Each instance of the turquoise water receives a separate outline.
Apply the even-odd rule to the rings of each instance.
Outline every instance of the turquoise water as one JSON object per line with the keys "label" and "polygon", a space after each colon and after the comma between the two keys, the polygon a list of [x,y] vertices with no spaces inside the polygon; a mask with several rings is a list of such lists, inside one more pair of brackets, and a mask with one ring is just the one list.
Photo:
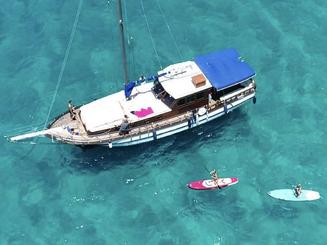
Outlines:
{"label": "turquoise water", "polygon": [[[121,149],[94,148],[85,150],[68,145],[50,144],[14,144],[1,137],[2,149],[0,155],[0,191],[2,199],[0,203],[0,244],[254,244],[326,244],[327,238],[326,174],[327,124],[326,108],[327,32],[327,1],[311,1],[232,1],[202,0],[184,1],[143,0],[144,8],[159,59],[155,53],[141,6],[142,1],[130,0],[126,2],[127,18],[127,30],[131,40],[128,48],[129,72],[131,79],[143,74],[152,74],[162,66],[190,59],[196,55],[234,46],[257,71],[257,105],[250,103],[224,117],[199,128],[149,144]],[[14,135],[44,125],[52,101],[79,1],[21,0],[1,1],[0,13],[0,45],[1,117],[0,132],[2,136]],[[113,1],[108,7],[106,1],[92,1],[83,3],[75,35],[62,79],[50,115],[50,119],[65,110],[67,101],[71,98],[77,105],[122,89],[122,80],[119,39],[114,15],[116,8]],[[319,191],[324,199],[309,203],[288,203],[272,199],[265,194],[272,189],[287,188],[300,181],[305,188]],[[239,178],[239,184],[220,191],[198,192],[187,189],[186,184],[191,181],[208,177],[208,169],[217,168],[222,176],[234,176]]]}

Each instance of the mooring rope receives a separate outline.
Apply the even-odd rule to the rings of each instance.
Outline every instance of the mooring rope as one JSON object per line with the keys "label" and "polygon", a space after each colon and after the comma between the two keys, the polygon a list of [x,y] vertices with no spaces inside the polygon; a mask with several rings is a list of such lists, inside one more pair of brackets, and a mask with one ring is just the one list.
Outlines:
{"label": "mooring rope", "polygon": [[140,2],[143,13],[146,23],[150,37],[154,51],[155,51],[158,62],[160,64],[160,68],[162,69],[162,65],[160,61],[160,60],[155,44],[154,40],[152,36],[149,24],[147,17],[145,13],[143,2],[143,0],[140,0]]}
{"label": "mooring rope", "polygon": [[170,26],[168,22],[165,14],[164,13],[158,0],[156,0],[157,5],[162,16],[165,22],[167,28],[171,37],[172,38],[177,51],[180,58],[181,60],[182,58],[182,56],[178,45],[176,39],[173,34]]}
{"label": "mooring rope", "polygon": [[31,131],[31,130],[35,131],[39,129],[43,129],[42,128],[44,124],[44,122],[41,122],[43,123],[39,123],[34,125],[23,126],[8,130],[4,130],[6,133],[5,137],[8,137],[12,135],[15,135],[26,132],[27,131]]}
{"label": "mooring rope", "polygon": [[58,78],[56,86],[49,109],[43,128],[46,128],[50,115],[51,112],[57,95],[60,84],[62,80],[63,75],[66,65],[67,61],[70,51],[72,44],[73,39],[76,31],[77,25],[79,18],[82,6],[83,0],[80,0],[79,3],[75,18],[74,22],[70,36],[69,42],[66,49],[64,58]]}

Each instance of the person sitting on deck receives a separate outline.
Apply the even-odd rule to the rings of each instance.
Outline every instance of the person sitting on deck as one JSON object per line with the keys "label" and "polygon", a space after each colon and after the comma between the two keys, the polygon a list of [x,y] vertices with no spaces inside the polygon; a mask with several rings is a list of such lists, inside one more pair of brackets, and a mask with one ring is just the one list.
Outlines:
{"label": "person sitting on deck", "polygon": [[210,174],[212,178],[212,180],[217,187],[218,185],[218,188],[220,188],[218,184],[218,180],[219,180],[217,171],[215,170],[217,169],[213,169],[210,173]]}
{"label": "person sitting on deck", "polygon": [[124,135],[129,133],[129,124],[127,115],[125,115],[124,119],[120,127],[119,131],[119,135]]}
{"label": "person sitting on deck", "polygon": [[138,83],[142,83],[146,81],[146,77],[143,75],[141,75],[138,80]]}
{"label": "person sitting on deck", "polygon": [[296,197],[299,197],[302,191],[302,187],[301,184],[299,184],[295,187],[294,192]]}
{"label": "person sitting on deck", "polygon": [[68,126],[66,128],[69,133],[73,135],[79,135],[78,131],[75,130],[75,129]]}
{"label": "person sitting on deck", "polygon": [[71,119],[74,120],[76,120],[76,116],[75,105],[74,107],[71,100],[69,100],[68,105],[68,107]]}

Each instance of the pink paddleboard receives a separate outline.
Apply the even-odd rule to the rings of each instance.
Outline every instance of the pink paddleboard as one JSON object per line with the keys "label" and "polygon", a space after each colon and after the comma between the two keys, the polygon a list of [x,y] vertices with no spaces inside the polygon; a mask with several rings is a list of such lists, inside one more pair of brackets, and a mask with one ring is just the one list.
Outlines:
{"label": "pink paddleboard", "polygon": [[212,179],[206,180],[200,180],[189,183],[188,186],[189,188],[197,190],[210,190],[219,188],[223,188],[238,183],[238,178],[231,177],[233,178],[219,178],[218,181],[218,186]]}

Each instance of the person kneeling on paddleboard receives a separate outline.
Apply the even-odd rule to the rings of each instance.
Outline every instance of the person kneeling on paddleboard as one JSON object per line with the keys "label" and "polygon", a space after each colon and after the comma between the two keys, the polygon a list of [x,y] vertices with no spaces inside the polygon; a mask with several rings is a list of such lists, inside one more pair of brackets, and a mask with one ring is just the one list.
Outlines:
{"label": "person kneeling on paddleboard", "polygon": [[210,174],[212,178],[212,180],[216,186],[218,186],[219,190],[220,189],[220,185],[219,187],[218,182],[219,177],[218,179],[218,174],[216,170],[217,169],[213,169],[210,173]]}
{"label": "person kneeling on paddleboard", "polygon": [[302,187],[301,184],[298,184],[295,188],[294,190],[296,198],[297,197],[299,197],[302,191]]}

